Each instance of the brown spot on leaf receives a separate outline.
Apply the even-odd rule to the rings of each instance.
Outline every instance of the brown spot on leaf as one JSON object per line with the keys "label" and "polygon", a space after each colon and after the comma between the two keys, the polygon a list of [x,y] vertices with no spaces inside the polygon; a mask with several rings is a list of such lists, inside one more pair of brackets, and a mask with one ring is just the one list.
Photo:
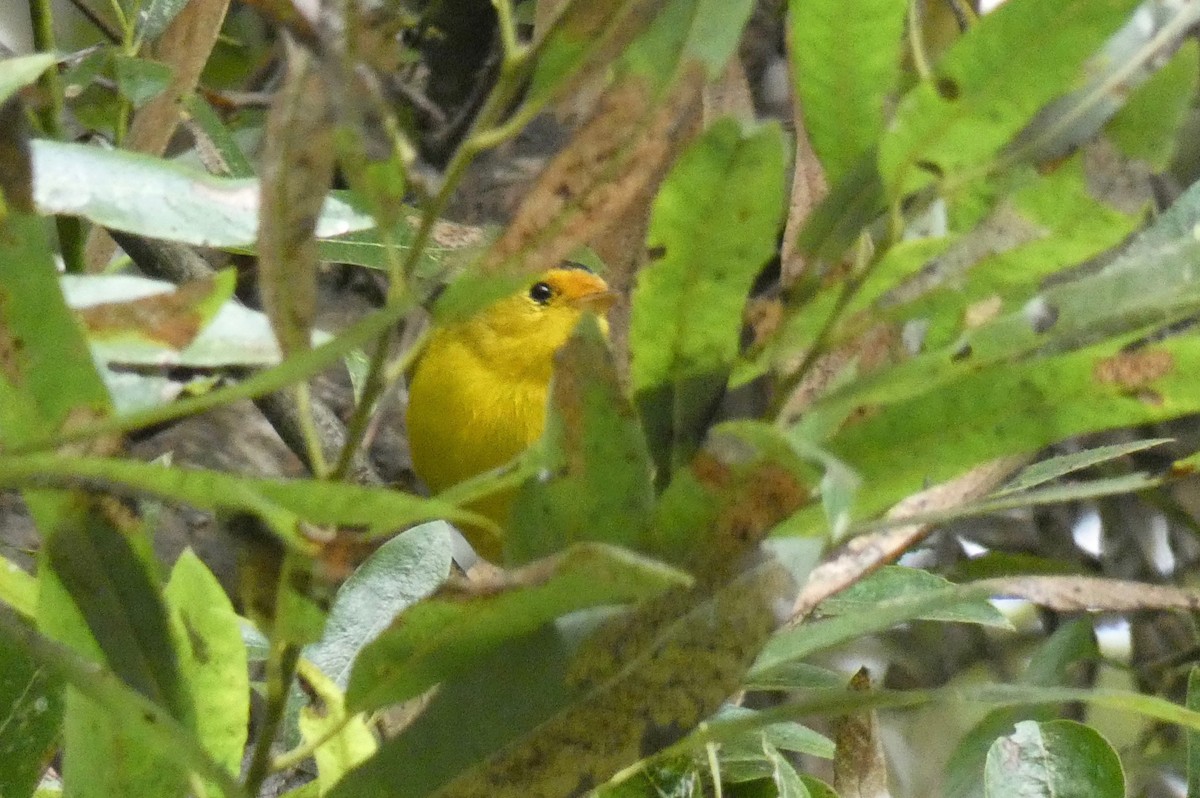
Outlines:
{"label": "brown spot on leaf", "polygon": [[956,101],[961,95],[961,91],[957,82],[951,78],[943,76],[938,78],[934,84],[937,93],[944,99],[948,101]]}
{"label": "brown spot on leaf", "polygon": [[1113,385],[1125,391],[1139,391],[1173,371],[1176,366],[1173,354],[1161,349],[1145,349],[1133,352],[1124,352],[1098,361],[1093,370],[1093,378],[1098,382],[1105,385]]}
{"label": "brown spot on leaf", "polygon": [[127,302],[102,303],[82,309],[78,314],[89,334],[95,338],[110,338],[129,335],[167,345],[177,350],[182,349],[192,342],[200,331],[203,319],[195,306],[213,292],[213,280],[204,280],[185,284],[172,293],[159,294]]}

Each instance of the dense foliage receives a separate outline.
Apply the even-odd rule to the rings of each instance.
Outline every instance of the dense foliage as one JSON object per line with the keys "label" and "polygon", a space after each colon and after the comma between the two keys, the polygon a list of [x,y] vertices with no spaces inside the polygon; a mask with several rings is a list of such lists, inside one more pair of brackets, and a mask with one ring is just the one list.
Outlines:
{"label": "dense foliage", "polygon": [[[1200,686],[1189,614],[1198,608],[1193,477],[1197,455],[1200,188],[1188,152],[1200,62],[1197,3],[1123,0],[1012,0],[985,14],[962,0],[446,0],[439,2],[112,0],[71,31],[47,0],[29,0],[38,52],[0,59],[0,474],[0,796],[537,796],[1099,796],[1200,794]],[[558,355],[544,439],[510,465],[428,498],[411,481],[394,404],[428,327],[475,312],[566,258],[594,265],[621,294],[608,338],[586,321]],[[236,451],[252,434],[197,435],[149,456],[144,444],[223,409],[268,422],[298,458],[289,468],[191,459],[183,449]],[[499,570],[469,560],[451,533],[474,499],[516,489]],[[165,561],[154,549],[182,507],[216,521],[203,545]],[[17,529],[30,518],[37,542],[24,552]],[[512,180],[533,149],[537,175]]]}

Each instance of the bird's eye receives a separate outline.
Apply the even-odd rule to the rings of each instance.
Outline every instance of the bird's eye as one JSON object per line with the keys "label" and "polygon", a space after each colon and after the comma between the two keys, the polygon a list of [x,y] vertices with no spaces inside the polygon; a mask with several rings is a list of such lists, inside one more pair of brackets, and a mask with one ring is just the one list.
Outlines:
{"label": "bird's eye", "polygon": [[538,282],[533,284],[529,290],[529,295],[531,299],[540,304],[547,304],[555,292],[547,282]]}

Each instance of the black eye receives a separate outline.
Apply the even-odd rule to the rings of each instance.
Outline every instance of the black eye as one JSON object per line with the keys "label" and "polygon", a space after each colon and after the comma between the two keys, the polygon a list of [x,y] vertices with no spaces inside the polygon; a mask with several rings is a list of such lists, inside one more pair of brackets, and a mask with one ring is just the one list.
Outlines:
{"label": "black eye", "polygon": [[543,282],[537,282],[530,287],[529,291],[529,295],[531,299],[540,304],[547,304],[555,292],[549,284]]}

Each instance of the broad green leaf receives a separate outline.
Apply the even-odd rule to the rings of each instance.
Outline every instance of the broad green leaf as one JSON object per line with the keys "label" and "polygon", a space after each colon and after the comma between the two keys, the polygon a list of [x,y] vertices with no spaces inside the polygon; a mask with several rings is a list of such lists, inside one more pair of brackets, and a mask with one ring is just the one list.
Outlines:
{"label": "broad green leaf", "polygon": [[44,222],[36,217],[11,214],[0,221],[0,286],[8,300],[0,304],[0,350],[11,353],[0,376],[0,438],[8,447],[59,430],[70,420],[78,423],[88,414],[100,415],[107,411],[108,400],[83,338],[63,300],[45,236]]}
{"label": "broad green leaf", "polygon": [[22,569],[20,566],[4,557],[0,557],[0,603],[6,604],[22,616],[30,620],[35,616],[38,590],[36,578]]}
{"label": "broad green leaf", "polygon": [[166,89],[172,78],[173,72],[168,65],[157,61],[118,54],[113,57],[114,72],[120,92],[127,98],[135,109],[140,108]]}
{"label": "broad green leaf", "polygon": [[[745,731],[720,743],[719,762],[723,781],[732,782],[771,776],[770,760],[764,756],[764,746],[829,759],[834,755],[834,742],[821,734],[795,722],[765,724],[761,729]],[[719,735],[721,723],[731,721],[749,722],[758,715],[756,711],[738,707],[724,707],[706,726],[707,733]]]}
{"label": "broad green leaf", "polygon": [[[854,614],[861,616],[870,613],[879,602],[931,594],[951,586],[948,580],[924,570],[900,566],[886,566],[821,603],[817,609],[821,614],[832,616]],[[987,601],[980,600],[932,610],[914,617],[934,621],[972,623],[1008,629],[1012,626],[999,611]]]}
{"label": "broad green leaf", "polygon": [[[858,495],[858,517],[870,515],[902,497],[963,472],[969,466],[1008,454],[1033,451],[1077,434],[1177,417],[1195,412],[1199,405],[1190,378],[1200,364],[1200,341],[1191,336],[1167,340],[1151,348],[1122,354],[1120,340],[1089,347],[1061,356],[998,364],[936,387],[926,393],[887,406],[869,418],[845,428],[827,443],[829,450],[860,473],[864,484]],[[895,452],[902,460],[879,456],[880,452]]]}
{"label": "broad green leaf", "polygon": [[1024,721],[1017,723],[1013,733],[996,741],[989,752],[984,775],[987,797],[1004,798],[1015,795],[1037,798],[1125,798],[1125,777],[1118,755],[1109,743],[1094,729],[1071,720],[1056,720],[1043,723]]}
{"label": "broad green leaf", "polygon": [[320,525],[365,526],[364,539],[385,535],[414,523],[439,518],[486,524],[486,520],[440,501],[391,490],[315,480],[289,480],[243,477],[222,472],[173,466],[169,467],[127,460],[49,455],[0,457],[0,484],[13,487],[49,481],[77,485],[79,480],[100,481],[133,492],[150,494],[203,509],[220,509],[255,513],[267,520],[283,543],[311,556],[319,547],[315,540],[304,536],[298,525],[302,521]]}
{"label": "broad green leaf", "polygon": [[[400,736],[383,744],[378,755],[350,774],[330,793],[337,798],[384,792],[403,778],[407,794],[416,798],[442,789],[447,794],[484,794],[497,798],[548,798],[601,784],[618,770],[674,742],[713,712],[737,686],[747,664],[775,623],[773,605],[795,588],[786,572],[769,560],[706,596],[679,590],[626,613],[610,615],[600,628],[587,635],[585,621],[579,613],[496,652],[475,671],[443,684],[424,713]],[[473,723],[463,724],[462,706],[474,707]]]}
{"label": "broad green leaf", "polygon": [[360,651],[382,633],[395,618],[435,591],[449,575],[452,562],[452,542],[448,525],[441,521],[432,521],[404,532],[386,543],[360,566],[341,587],[330,610],[323,637],[304,651],[304,657],[315,665],[340,689],[346,689],[353,664]]}
{"label": "broad green leaf", "polygon": [[562,550],[575,542],[594,541],[635,549],[647,549],[646,534],[654,501],[650,458],[640,424],[622,391],[613,357],[595,319],[587,316],[556,356],[547,421],[539,449],[550,478],[528,480],[517,494],[505,542],[505,563],[524,563]]}
{"label": "broad green leaf", "polygon": [[0,60],[0,104],[4,103],[19,90],[31,84],[38,79],[45,70],[55,63],[56,59],[55,55],[51,53],[37,53],[28,55],[8,58]]}
{"label": "broad green leaf", "polygon": [[751,673],[744,685],[747,690],[791,690],[814,689],[834,689],[842,687],[846,681],[844,673],[819,666],[797,661],[792,661],[773,667],[767,671]]}
{"label": "broad green leaf", "polygon": [[729,367],[737,353],[741,311],[754,278],[770,256],[784,205],[784,145],[781,130],[773,125],[745,131],[734,119],[721,119],[687,150],[669,175],[654,204],[648,237],[651,264],[640,272],[633,302],[631,382],[636,392]]}
{"label": "broad green leaf", "polygon": [[[202,246],[219,247],[245,246],[256,240],[259,199],[258,181],[246,179],[220,178],[159,159],[122,150],[104,150],[97,147],[43,140],[31,142],[35,176],[34,197],[40,213],[78,215],[98,224],[140,235]],[[317,236],[330,237],[372,227],[375,221],[335,197],[328,197],[317,224]]]}
{"label": "broad green leaf", "polygon": [[748,130],[732,119],[722,119],[706,131],[677,161],[654,202],[647,242],[651,263],[639,272],[633,299],[630,335],[631,359],[630,379],[662,478],[694,453],[738,353],[743,308],[753,280],[774,251],[774,241],[785,207],[785,146],[780,128],[774,124]]}
{"label": "broad green leaf", "polygon": [[[994,709],[960,739],[946,766],[946,798],[984,798],[984,785],[981,779],[988,753],[994,741],[1010,732],[1015,724],[1022,720],[1050,721],[1055,717],[1055,708],[1042,706],[1017,707]],[[1068,686],[1073,682],[1072,673],[1099,657],[1091,620],[1080,619],[1068,623],[1058,629],[1034,652],[1020,680],[1024,684],[1049,687]]]}
{"label": "broad green leaf", "polygon": [[[1153,7],[1142,4],[1126,24],[1112,36],[1086,64],[1072,91],[1045,107],[1013,143],[1006,155],[1010,159],[1047,162],[1062,156],[1094,137],[1101,127],[1124,107],[1128,99],[1160,69],[1179,46],[1185,32],[1200,21],[1200,9],[1186,5]],[[1156,117],[1144,128],[1153,141],[1153,127],[1169,122],[1169,109],[1143,104],[1140,110]],[[1194,75],[1186,79],[1194,82]]]}
{"label": "broad green leaf", "polygon": [[1114,460],[1161,445],[1172,442],[1172,439],[1161,438],[1107,445],[1061,455],[1040,461],[1023,469],[1018,475],[1001,488],[993,492],[989,498],[995,498],[1031,489],[1071,473]]}
{"label": "broad green leaf", "polygon": [[801,774],[801,780],[809,792],[810,798],[840,798],[834,789],[824,782],[816,778],[806,774]]}
{"label": "broad green leaf", "polygon": [[180,653],[180,671],[195,711],[195,728],[198,739],[212,758],[234,776],[239,773],[247,737],[250,702],[246,647],[242,639],[239,618],[225,592],[214,576],[195,554],[187,549],[177,561],[163,592],[171,615],[175,646]]}
{"label": "broad green leaf", "polygon": [[1146,161],[1155,172],[1166,169],[1175,151],[1176,137],[1195,96],[1200,68],[1200,45],[1188,38],[1171,58],[1147,83],[1136,90],[1119,113],[1109,123],[1107,129],[1108,135],[1126,155]]}
{"label": "broad green leaf", "polygon": [[306,744],[310,745],[325,740],[314,752],[320,795],[325,795],[350,770],[374,754],[378,747],[378,742],[364,715],[347,718],[343,695],[338,686],[316,667],[302,661],[299,666],[298,676],[306,684],[306,691],[311,697],[311,703],[300,710],[299,729]]}
{"label": "broad green leaf", "polygon": [[452,581],[428,599],[402,613],[393,624],[360,652],[351,673],[346,703],[353,710],[370,709],[412,698],[444,679],[465,673],[474,663],[506,641],[526,635],[558,617],[577,610],[646,600],[668,589],[690,583],[686,574],[602,544],[584,543],[510,573],[505,580],[487,590]]}
{"label": "broad green leaf", "polygon": [[[40,667],[72,686],[67,697],[67,727],[64,734],[65,778],[68,794],[106,798],[116,795],[165,797],[173,794],[184,795],[188,786],[179,767],[188,768],[216,785],[227,798],[247,798],[237,782],[203,750],[192,731],[180,724],[165,709],[123,683],[112,671],[89,658],[28,628],[5,607],[0,606],[0,636],[5,648],[14,648]],[[99,720],[123,731],[120,744],[108,749],[108,759],[100,759],[111,733]],[[94,768],[73,773],[73,768],[91,763]],[[87,714],[78,706],[72,709],[71,702],[86,702]],[[72,731],[72,712],[81,729]],[[160,758],[152,759],[148,752],[153,752]],[[159,772],[142,770],[157,767]]]}
{"label": "broad green leaf", "polygon": [[871,151],[857,161],[831,189],[809,215],[800,231],[796,242],[797,250],[813,259],[816,263],[833,264],[839,262],[843,255],[863,234],[871,223],[881,215],[886,208],[885,190],[879,170],[875,151]]}
{"label": "broad green leaf", "polygon": [[832,0],[793,0],[789,4],[789,47],[794,83],[804,114],[806,132],[831,184],[839,182],[862,157],[873,150],[883,132],[885,101],[896,88],[900,72],[905,17],[910,7],[896,0],[857,0],[849,3]]}
{"label": "broad green leaf", "polygon": [[[854,309],[864,308],[864,300],[883,298],[870,313],[898,320],[919,317],[927,319],[930,326],[924,337],[925,349],[936,349],[951,343],[955,338],[980,324],[971,317],[999,302],[998,314],[1017,311],[1033,296],[1048,276],[1092,258],[1123,241],[1141,220],[1139,215],[1120,213],[1092,196],[1082,156],[1076,156],[1058,167],[1053,173],[1035,177],[1030,171],[1014,176],[1010,194],[999,200],[986,219],[927,265],[939,273],[939,279],[923,291],[911,289],[922,279],[919,275],[902,286],[874,280],[874,270],[863,289],[865,296],[853,304]],[[890,297],[883,293],[897,289]]]}
{"label": "broad green leaf", "polygon": [[157,581],[147,570],[133,546],[110,520],[93,511],[82,516],[81,522],[52,530],[45,543],[45,560],[70,595],[109,665],[119,677],[137,691],[166,708],[181,722],[188,723],[192,715],[190,698],[182,685],[178,656],[171,636],[166,608],[162,602]]}
{"label": "broad green leaf", "polygon": [[[56,750],[62,719],[62,684],[58,677],[35,662],[22,649],[4,644],[0,649],[0,794],[7,798],[26,798],[32,794]],[[6,636],[0,631],[0,641]],[[0,562],[0,570],[7,564]]]}
{"label": "broad green leaf", "polygon": [[889,194],[895,198],[935,180],[961,181],[989,169],[999,149],[1017,133],[1045,103],[1067,90],[1083,64],[1127,18],[1136,0],[1015,0],[986,15],[950,47],[934,67],[934,74],[906,94],[898,107],[890,131],[880,144],[879,167]]}

